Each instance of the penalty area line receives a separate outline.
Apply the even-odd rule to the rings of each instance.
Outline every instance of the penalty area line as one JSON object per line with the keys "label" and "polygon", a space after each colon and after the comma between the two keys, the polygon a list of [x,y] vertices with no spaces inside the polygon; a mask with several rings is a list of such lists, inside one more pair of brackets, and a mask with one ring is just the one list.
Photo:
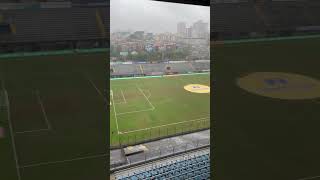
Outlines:
{"label": "penalty area line", "polygon": [[36,93],[38,102],[41,107],[42,112],[44,116],[47,126],[47,129],[50,130],[52,129],[51,123],[49,121],[47,117],[47,116],[43,103],[39,94],[39,92],[37,89]]}
{"label": "penalty area line", "polygon": [[[121,102],[117,102],[114,104],[127,104],[127,102],[123,92],[121,88],[120,90],[122,97],[122,101]],[[119,96],[118,94],[117,96]]]}
{"label": "penalty area line", "polygon": [[147,109],[132,111],[130,111],[116,114],[119,115],[117,116],[121,115],[133,113],[143,112],[148,111],[152,111],[155,109],[153,108],[149,108]]}
{"label": "penalty area line", "polygon": [[[143,95],[149,104],[152,108],[154,111],[155,108],[152,103],[151,103],[149,99],[144,93],[140,87],[136,84],[136,86],[138,89]],[[149,90],[150,95],[151,97],[151,93]]]}
{"label": "penalty area line", "polygon": [[90,83],[96,91],[103,99],[105,102],[108,102],[106,98],[104,97],[103,93],[99,90],[95,84],[88,76],[89,75],[84,74],[86,80],[90,82]]}
{"label": "penalty area line", "polygon": [[119,130],[118,123],[117,114],[114,101],[113,94],[111,97],[112,102],[113,106],[112,104],[113,108],[116,122],[117,134],[119,134]]}
{"label": "penalty area line", "polygon": [[43,116],[44,117],[47,128],[39,129],[28,130],[22,131],[18,131],[14,133],[16,134],[32,133],[34,132],[48,131],[52,130],[52,127],[50,121],[48,120],[46,112],[38,90],[33,91],[35,92],[38,103],[40,106]]}
{"label": "penalty area line", "polygon": [[126,103],[127,103],[126,99],[122,90],[121,88],[121,93],[125,104]]}

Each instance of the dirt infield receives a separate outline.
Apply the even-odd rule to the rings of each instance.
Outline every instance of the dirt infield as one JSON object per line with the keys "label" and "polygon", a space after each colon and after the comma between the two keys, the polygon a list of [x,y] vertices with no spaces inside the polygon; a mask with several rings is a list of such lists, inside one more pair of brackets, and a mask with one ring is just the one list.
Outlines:
{"label": "dirt infield", "polygon": [[298,99],[315,99],[320,97],[320,81],[316,79],[306,76],[298,74],[287,73],[281,72],[255,72],[248,75],[241,77],[237,79],[237,85],[241,88],[251,93],[257,94],[263,96],[274,98],[283,99],[293,100]]}

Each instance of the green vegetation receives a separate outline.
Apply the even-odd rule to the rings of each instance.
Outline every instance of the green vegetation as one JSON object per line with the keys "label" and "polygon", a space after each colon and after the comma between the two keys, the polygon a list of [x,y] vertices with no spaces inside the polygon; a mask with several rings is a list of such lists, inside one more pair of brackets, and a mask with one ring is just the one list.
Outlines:
{"label": "green vegetation", "polygon": [[210,127],[210,94],[199,94],[190,92],[185,90],[183,86],[190,84],[201,84],[210,86],[210,78],[209,74],[190,74],[192,75],[169,76],[154,78],[117,79],[111,81],[111,105],[110,111],[111,125],[110,136],[111,146],[116,146],[121,145],[132,144],[143,141],[167,136]]}

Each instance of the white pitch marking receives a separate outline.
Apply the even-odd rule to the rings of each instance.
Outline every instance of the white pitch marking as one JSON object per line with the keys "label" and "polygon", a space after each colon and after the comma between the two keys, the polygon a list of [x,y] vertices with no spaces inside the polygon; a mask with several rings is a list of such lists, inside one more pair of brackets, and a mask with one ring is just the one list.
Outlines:
{"label": "white pitch marking", "polygon": [[80,157],[71,159],[56,161],[52,161],[39,163],[26,165],[21,166],[20,168],[26,168],[30,167],[41,166],[45,165],[54,164],[68,162],[80,160],[87,159],[89,159],[101,157],[105,157],[108,155],[106,154],[99,154],[101,155],[96,155],[88,156]]}
{"label": "white pitch marking", "polygon": [[127,103],[126,99],[122,90],[121,88],[121,93],[125,104],[126,103]]}
{"label": "white pitch marking", "polygon": [[320,176],[311,176],[313,177],[309,177],[297,179],[298,180],[310,180],[316,178],[320,178]]}
{"label": "white pitch marking", "polygon": [[[119,130],[117,116],[116,110],[115,106],[116,106],[114,102],[113,96],[112,94],[111,98],[113,106],[115,117],[116,122],[117,134],[119,134]],[[112,91],[112,90],[111,89],[111,91]]]}
{"label": "white pitch marking", "polygon": [[85,76],[85,77],[91,84],[95,89],[100,96],[102,97],[105,102],[107,102],[107,100],[104,96],[102,92],[98,89],[94,82],[86,75]]}
{"label": "white pitch marking", "polygon": [[37,100],[41,108],[42,113],[44,117],[47,127],[47,128],[31,130],[21,131],[15,132],[15,134],[19,134],[30,133],[44,131],[48,131],[52,130],[52,128],[51,124],[48,119],[46,113],[43,103],[39,94],[39,91],[37,90],[35,91],[37,98]]}
{"label": "white pitch marking", "polygon": [[117,102],[114,104],[126,104],[127,102],[123,92],[122,89],[120,89],[122,96],[123,101],[121,102]]}
{"label": "white pitch marking", "polygon": [[[136,113],[148,111],[153,111],[155,108],[149,100],[148,98],[151,96],[151,92],[149,91],[148,90],[149,94],[149,97],[146,96],[140,88],[136,85],[138,90],[141,92],[146,99],[149,104],[151,107],[151,108],[141,110],[129,111],[121,113],[117,113],[117,116],[127,114]],[[123,104],[121,103],[116,103],[119,104]]]}
{"label": "white pitch marking", "polygon": [[[148,102],[154,111],[155,108],[149,100],[148,98],[144,93],[138,86],[136,83],[136,86],[140,92],[141,92]],[[150,94],[151,94],[151,93],[150,92]]]}
{"label": "white pitch marking", "polygon": [[151,97],[151,93],[150,90],[147,90],[148,94],[148,96],[146,97],[150,98]]}
{"label": "white pitch marking", "polygon": [[46,131],[51,130],[47,128],[45,129],[41,129],[33,130],[21,131],[15,132],[15,134],[19,134],[28,133],[35,132]]}
{"label": "white pitch marking", "polygon": [[47,129],[50,130],[52,129],[51,123],[49,121],[47,117],[47,115],[43,104],[41,98],[39,94],[39,92],[37,89],[36,93],[38,101],[39,105],[40,103],[41,109],[43,114],[47,125]]}
{"label": "white pitch marking", "polygon": [[154,108],[150,108],[146,109],[133,111],[130,111],[116,114],[119,116],[120,115],[134,113],[142,112],[147,111],[152,111],[155,109]]}
{"label": "white pitch marking", "polygon": [[7,117],[8,116],[9,127],[11,135],[11,139],[12,143],[14,156],[15,162],[16,167],[17,171],[18,180],[21,180],[20,170],[19,168],[21,167],[19,167],[17,154],[15,142],[13,130],[10,114],[10,103],[8,94],[6,90],[5,91],[5,87],[3,87],[7,100],[8,106],[7,113],[8,113]]}
{"label": "white pitch marking", "polygon": [[139,129],[130,131],[122,132],[120,133],[122,134],[126,134],[139,131],[147,130],[156,128],[161,127],[173,125],[178,124],[189,122],[198,121],[205,121],[211,118],[209,117],[202,117],[204,118],[192,119],[194,120],[183,121],[175,123],[166,124],[164,125],[156,126],[148,128]]}

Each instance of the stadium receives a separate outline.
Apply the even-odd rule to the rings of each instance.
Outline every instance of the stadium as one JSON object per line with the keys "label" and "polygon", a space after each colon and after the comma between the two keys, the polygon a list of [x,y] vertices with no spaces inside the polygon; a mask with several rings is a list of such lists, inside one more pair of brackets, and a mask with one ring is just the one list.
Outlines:
{"label": "stadium", "polygon": [[[319,178],[319,120],[319,91],[300,97],[288,90],[291,80],[298,76],[304,79],[311,78],[311,85],[301,80],[290,87],[308,90],[320,79],[319,72],[320,18],[318,0],[211,0],[210,40],[211,44],[210,56],[213,61],[206,59],[185,59],[178,62],[169,60],[161,61],[156,59],[151,62],[123,60],[119,63],[111,60],[108,66],[109,34],[107,12],[110,5],[102,0],[87,1],[83,0],[48,0],[44,3],[25,0],[3,0],[0,4],[0,155],[1,179],[10,180],[44,179],[48,180],[65,179],[128,179],[194,179],[303,180]],[[269,78],[257,79],[268,84],[259,90],[245,86],[247,78],[261,74]],[[175,2],[209,6],[208,1],[175,0]],[[221,106],[210,112],[210,96]],[[110,90],[106,88],[106,70],[110,70]],[[282,88],[283,92],[271,93],[266,91]],[[112,175],[106,177],[108,169]]]}
{"label": "stadium", "polygon": [[[209,43],[210,33],[207,19],[202,19],[194,23],[193,36],[185,34],[183,30],[179,36],[179,26],[171,33],[156,32],[146,28],[143,32],[138,28],[133,32],[125,32],[112,31],[113,22],[111,22],[110,51],[110,124],[110,179],[210,179],[210,130],[213,120],[210,116],[210,60]],[[147,1],[139,1],[146,7],[153,7],[155,11],[160,11],[161,6],[174,6],[175,3]],[[209,1],[197,2],[205,8],[209,17]],[[136,19],[138,24],[142,25],[145,21],[136,15],[132,20]],[[115,16],[111,9],[111,21],[120,22]],[[110,7],[116,8],[116,1],[111,1]],[[157,17],[145,12],[151,19]],[[141,8],[128,5],[133,9]],[[145,48],[139,48],[142,43]],[[122,5],[123,9],[130,10]],[[127,1],[121,1],[123,5]],[[182,4],[176,4],[177,8]],[[195,5],[189,5],[193,9]],[[174,13],[177,17],[179,14]]]}
{"label": "stadium", "polygon": [[[314,129],[318,126],[319,108],[319,88],[317,79],[319,79],[318,62],[319,53],[316,49],[319,45],[319,2],[311,0],[304,1],[268,0],[238,0],[234,1],[218,0],[211,2],[211,50],[212,64],[210,84],[212,98],[220,107],[212,108],[209,127],[180,120],[181,114],[176,118],[169,117],[168,123],[158,118],[161,108],[157,99],[170,96],[163,87],[173,76],[178,87],[191,83],[207,84],[200,76],[205,77],[208,69],[198,61],[183,61],[179,63],[163,62],[110,64],[111,78],[110,106],[111,122],[110,140],[112,149],[110,158],[112,178],[117,179],[235,179],[293,179],[302,180],[319,178],[317,162],[319,158],[317,154],[319,146],[315,143],[319,133]],[[144,98],[144,108],[131,110],[142,111],[141,115],[127,114],[130,105],[125,99],[128,95],[127,86],[135,86],[135,97]],[[208,149],[204,143],[194,143],[197,139],[189,141],[187,137],[197,138],[194,132],[206,132],[203,127],[209,129],[213,139],[211,144],[213,156],[208,153],[209,159],[215,158],[214,164],[205,158]],[[257,76],[255,82],[260,81],[248,87],[244,86],[250,76]],[[176,93],[176,89],[172,89],[174,100],[179,101],[179,96],[183,96],[183,92]],[[181,139],[188,144],[179,151],[175,151],[181,141],[176,139]],[[190,99],[186,96],[181,99],[198,103],[197,99]],[[171,123],[178,123],[181,127],[171,128]],[[198,107],[191,107],[192,111],[199,111]],[[188,127],[182,127],[184,122],[189,123]],[[171,110],[170,103],[165,105]],[[179,109],[179,104],[172,107]],[[289,110],[295,113],[288,115]],[[158,94],[155,89],[160,89]],[[120,80],[119,77],[127,77]],[[258,86],[261,90],[255,90]]]}
{"label": "stadium", "polygon": [[106,151],[107,141],[106,135],[107,129],[104,92],[106,88],[105,79],[108,33],[106,2],[98,0],[90,4],[86,1],[77,0],[69,1],[48,1],[44,2],[16,1],[0,1],[0,80],[1,84],[0,139],[0,164],[1,172],[0,179],[9,180],[48,179],[99,179],[106,176],[105,168],[107,155]]}

